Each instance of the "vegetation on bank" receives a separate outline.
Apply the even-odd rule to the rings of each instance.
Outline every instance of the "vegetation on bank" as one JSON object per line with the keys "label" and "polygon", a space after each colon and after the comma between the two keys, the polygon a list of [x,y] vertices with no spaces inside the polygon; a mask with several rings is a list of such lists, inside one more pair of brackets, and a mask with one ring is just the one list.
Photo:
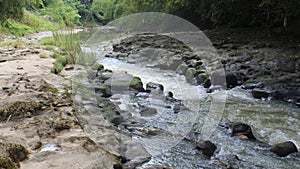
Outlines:
{"label": "vegetation on bank", "polygon": [[212,0],[0,0],[0,32],[5,31],[14,34],[22,35],[40,30],[54,30],[61,29],[65,27],[83,26],[98,23],[104,24],[115,19],[134,13],[145,12],[163,12],[173,14],[185,18],[201,28],[212,28],[225,25],[232,27],[259,26],[263,26],[267,28],[280,27],[287,29],[300,25],[300,0],[286,0],[282,1],[278,0]]}
{"label": "vegetation on bank", "polygon": [[278,0],[216,0],[148,0],[94,0],[91,9],[94,13],[99,12],[101,20],[109,21],[132,13],[145,12],[163,12],[177,15],[190,21],[201,28],[212,28],[220,26],[240,27],[251,26],[261,26],[266,28],[281,27],[288,30],[290,28],[295,27],[295,24],[300,20],[300,0],[286,0],[282,1]]}
{"label": "vegetation on bank", "polygon": [[[59,73],[65,65],[74,63],[80,58],[79,62],[86,63],[91,60],[92,56],[80,57],[80,46],[81,40],[72,33],[73,28],[78,27],[97,24],[103,24],[126,15],[143,12],[162,12],[176,15],[190,21],[201,28],[213,28],[221,26],[237,27],[260,26],[267,28],[281,28],[285,31],[299,31],[300,21],[300,0],[287,0],[283,1],[277,0],[215,0],[0,0],[0,33],[12,34],[21,36],[39,31],[44,31],[49,30],[54,32],[55,36],[41,40],[41,44],[46,45],[47,48],[51,49],[55,46],[60,47],[59,51],[55,51],[54,57],[56,58],[55,66],[52,70],[53,73]],[[69,29],[72,34],[66,35],[58,32],[62,29]]]}

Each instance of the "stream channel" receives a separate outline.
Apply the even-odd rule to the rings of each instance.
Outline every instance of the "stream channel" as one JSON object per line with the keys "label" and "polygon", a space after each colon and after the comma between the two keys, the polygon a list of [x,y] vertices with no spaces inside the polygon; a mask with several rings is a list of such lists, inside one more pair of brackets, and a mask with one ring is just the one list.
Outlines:
{"label": "stream channel", "polygon": [[[228,90],[222,90],[208,93],[206,88],[200,85],[193,85],[186,80],[185,76],[179,74],[173,70],[163,69],[153,65],[155,61],[150,59],[130,60],[123,56],[115,57],[110,57],[110,55],[118,56],[120,53],[114,55],[113,49],[113,45],[120,42],[122,35],[107,30],[98,32],[97,38],[91,38],[82,48],[87,53],[93,53],[96,57],[98,62],[103,65],[107,69],[112,71],[111,86],[112,96],[107,98],[117,105],[121,111],[121,116],[139,124],[139,128],[159,130],[158,134],[144,134],[138,130],[128,127],[126,129],[130,128],[129,132],[133,140],[142,145],[147,152],[151,155],[151,159],[139,166],[141,168],[146,168],[149,166],[168,166],[176,169],[217,168],[227,168],[223,166],[214,164],[213,160],[202,155],[195,147],[196,140],[210,140],[218,147],[213,157],[235,168],[280,168],[293,169],[300,168],[300,160],[298,155],[292,155],[285,157],[279,157],[268,151],[268,145],[289,141],[293,141],[299,148],[300,144],[300,122],[299,109],[294,105],[284,102],[265,99],[254,99],[251,93],[238,87]],[[144,90],[150,82],[161,84],[164,88],[163,91],[141,92],[120,91],[117,88],[119,82],[117,78],[122,78],[128,75],[139,77],[143,83]],[[232,137],[228,134],[228,130],[217,125],[220,121],[233,122],[241,122],[250,125],[255,136],[261,142],[242,140]],[[135,58],[144,58],[146,50],[141,50],[135,53]],[[142,114],[141,110],[146,107],[156,109],[156,111]],[[174,93],[173,100],[169,101],[165,99],[168,91]],[[152,50],[151,55],[158,55],[156,50]],[[147,46],[149,50],[153,48]]]}

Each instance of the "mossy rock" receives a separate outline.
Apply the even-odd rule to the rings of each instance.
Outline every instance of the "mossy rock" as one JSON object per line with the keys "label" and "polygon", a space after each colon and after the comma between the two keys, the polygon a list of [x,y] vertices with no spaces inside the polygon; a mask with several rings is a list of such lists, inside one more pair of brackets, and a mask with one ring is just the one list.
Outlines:
{"label": "mossy rock", "polygon": [[105,85],[102,85],[95,87],[95,93],[102,95],[101,96],[101,97],[105,97],[106,98],[112,96],[112,93],[110,87]]}
{"label": "mossy rock", "polygon": [[130,89],[133,89],[138,91],[141,92],[145,91],[143,87],[143,82],[142,84],[141,78],[137,77],[133,77],[133,79],[131,81],[129,85]]}
{"label": "mossy rock", "polygon": [[103,71],[104,70],[104,66],[101,64],[97,62],[92,66],[92,69],[98,71],[96,72]]}

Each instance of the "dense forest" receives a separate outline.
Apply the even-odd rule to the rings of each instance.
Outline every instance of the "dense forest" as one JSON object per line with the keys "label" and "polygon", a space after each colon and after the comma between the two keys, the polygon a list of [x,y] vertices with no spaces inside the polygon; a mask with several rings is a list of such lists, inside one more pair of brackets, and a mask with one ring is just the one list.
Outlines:
{"label": "dense forest", "polygon": [[50,29],[58,29],[62,26],[77,26],[97,24],[104,24],[110,21],[132,13],[145,12],[163,12],[177,15],[190,21],[201,28],[213,28],[221,26],[238,27],[258,26],[266,28],[280,28],[292,31],[296,29],[300,24],[300,9],[300,0],[255,0],[251,1],[245,0],[159,0],[70,0],[0,0],[0,20],[2,29],[9,28],[9,30],[14,29],[24,29],[28,32],[32,31]]}

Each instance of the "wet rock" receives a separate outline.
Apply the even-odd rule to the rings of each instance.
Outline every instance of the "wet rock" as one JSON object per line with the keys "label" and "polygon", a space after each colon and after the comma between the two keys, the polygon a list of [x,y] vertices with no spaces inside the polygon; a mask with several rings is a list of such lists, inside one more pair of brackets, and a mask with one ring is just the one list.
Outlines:
{"label": "wet rock", "polygon": [[150,82],[146,84],[146,91],[152,92],[150,91],[155,90],[159,92],[160,93],[161,93],[165,90],[164,89],[163,85],[156,83]]}
{"label": "wet rock", "polygon": [[263,84],[259,82],[250,82],[252,83],[247,83],[243,85],[242,84],[242,89],[248,90],[252,89],[251,90],[255,88],[262,88],[263,86]]}
{"label": "wet rock", "polygon": [[289,141],[281,143],[280,143],[272,146],[270,150],[272,152],[276,154],[281,157],[283,157],[287,156],[292,153],[298,152],[298,150],[296,146],[293,142]]}
{"label": "wet rock", "polygon": [[118,163],[119,164],[114,164],[113,167],[113,169],[123,169],[123,166],[122,165]]}
{"label": "wet rock", "polygon": [[104,66],[103,65],[99,63],[95,63],[92,67],[92,69],[98,72],[104,70]]}
{"label": "wet rock", "polygon": [[138,77],[134,77],[131,75],[126,73],[118,72],[119,73],[115,73],[111,76],[113,77],[109,79],[104,82],[104,85],[109,86],[110,86],[113,93],[134,91],[143,92],[145,91],[143,87],[143,84],[140,78]]}
{"label": "wet rock", "polygon": [[145,109],[140,112],[141,116],[146,117],[148,117],[153,116],[157,114],[157,110],[154,108],[147,108]]}
{"label": "wet rock", "polygon": [[296,99],[296,104],[299,108],[300,107],[300,97]]}
{"label": "wet rock", "polygon": [[263,89],[253,89],[252,92],[253,97],[257,99],[267,98],[271,96],[271,91],[270,91]]}
{"label": "wet rock", "polygon": [[236,123],[238,124],[234,124],[232,128],[232,133],[231,135],[232,137],[236,136],[242,139],[245,139],[256,140],[255,136],[253,134],[250,126],[246,124],[242,123]]}
{"label": "wet rock", "polygon": [[124,123],[124,118],[120,116],[118,116],[114,117],[111,121],[111,123],[112,123],[116,126],[120,125],[123,121]]}
{"label": "wet rock", "polygon": [[208,141],[201,141],[196,144],[196,148],[202,152],[202,154],[208,157],[214,156],[213,155],[214,153],[217,148],[217,146],[213,143],[211,141],[207,140]]}
{"label": "wet rock", "polygon": [[211,84],[214,86],[222,86],[220,87],[225,88],[226,84],[226,82],[225,71],[221,69],[221,70],[214,71],[211,76]]}
{"label": "wet rock", "polygon": [[143,87],[143,82],[142,84],[141,78],[137,77],[133,77],[133,78],[130,83],[129,85],[130,89],[133,89],[138,91],[139,92],[144,92],[145,91]]}
{"label": "wet rock", "polygon": [[210,85],[210,81],[206,73],[202,73],[198,75],[197,76],[196,78],[197,84],[202,85],[206,88],[208,88]]}
{"label": "wet rock", "polygon": [[179,58],[173,58],[173,56],[168,56],[166,57],[161,59],[156,62],[158,63],[154,66],[164,70],[174,70],[174,71],[176,70],[178,66],[182,64],[182,60]]}
{"label": "wet rock", "polygon": [[176,72],[177,73],[181,75],[184,75],[186,72],[187,71],[188,67],[186,63],[183,63],[181,64],[177,67]]}
{"label": "wet rock", "polygon": [[220,69],[221,70],[214,71],[211,76],[211,84],[214,85],[223,86],[230,89],[236,87],[238,84],[238,80],[235,74],[231,72],[230,72]]}
{"label": "wet rock", "polygon": [[214,86],[216,85],[212,85],[208,88],[207,93],[211,93],[215,91],[219,91],[223,89],[224,89],[223,86],[218,85]]}
{"label": "wet rock", "polygon": [[146,167],[143,169],[173,169],[171,167],[160,165],[156,165],[152,166]]}
{"label": "wet rock", "polygon": [[227,88],[233,88],[237,86],[238,85],[238,81],[236,75],[231,72],[226,72],[226,78]]}
{"label": "wet rock", "polygon": [[123,165],[123,169],[135,169],[140,166],[149,161],[150,161],[151,158],[150,157],[148,158],[138,158],[131,160]]}
{"label": "wet rock", "polygon": [[95,88],[95,93],[96,93],[103,97],[107,98],[113,95],[112,94],[110,87],[109,87],[105,85],[101,85],[96,87]]}
{"label": "wet rock", "polygon": [[195,78],[197,74],[197,72],[195,68],[188,68],[185,74],[185,77],[188,82],[192,84],[196,84],[196,79]]}
{"label": "wet rock", "polygon": [[279,89],[275,91],[273,95],[274,99],[283,100],[296,100],[297,103],[297,97],[300,97],[300,89],[296,90],[298,89],[293,90],[283,89]]}

